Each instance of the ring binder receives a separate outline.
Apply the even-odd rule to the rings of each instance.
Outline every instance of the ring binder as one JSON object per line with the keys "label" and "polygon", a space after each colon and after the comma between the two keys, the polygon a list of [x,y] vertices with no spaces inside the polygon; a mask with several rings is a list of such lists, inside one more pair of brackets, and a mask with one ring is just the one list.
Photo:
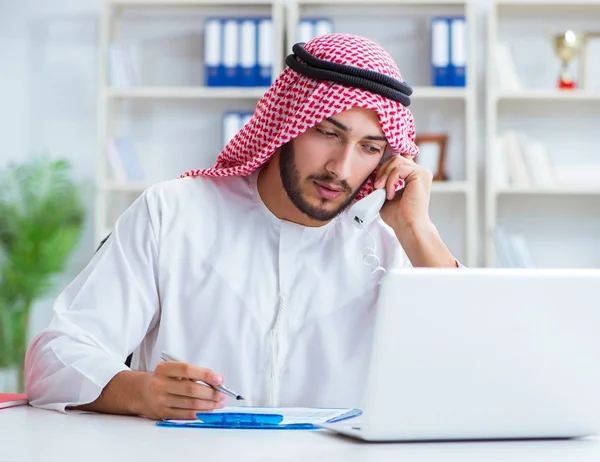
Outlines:
{"label": "ring binder", "polygon": [[201,412],[196,414],[198,420],[165,420],[157,422],[156,425],[162,427],[197,428],[244,429],[287,430],[319,430],[322,423],[331,423],[355,417],[361,415],[362,411],[358,409],[285,408],[271,408],[271,412],[266,412],[269,408],[255,406],[256,412],[249,411],[249,407],[230,407],[219,411],[205,413]]}

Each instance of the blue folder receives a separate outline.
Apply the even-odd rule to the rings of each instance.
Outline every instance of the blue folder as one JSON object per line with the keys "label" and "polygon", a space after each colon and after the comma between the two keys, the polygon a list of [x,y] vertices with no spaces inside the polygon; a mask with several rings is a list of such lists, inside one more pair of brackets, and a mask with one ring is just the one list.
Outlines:
{"label": "blue folder", "polygon": [[[198,420],[180,421],[182,420],[165,420],[157,422],[156,425],[160,427],[189,428],[243,429],[286,430],[317,430],[321,428],[318,425],[310,422],[283,423],[284,415],[271,413],[251,413],[245,412],[241,413],[229,412],[211,412],[209,413],[196,413]],[[327,423],[331,423],[352,418],[361,415],[362,411],[358,409],[352,409],[334,418],[327,420]]]}

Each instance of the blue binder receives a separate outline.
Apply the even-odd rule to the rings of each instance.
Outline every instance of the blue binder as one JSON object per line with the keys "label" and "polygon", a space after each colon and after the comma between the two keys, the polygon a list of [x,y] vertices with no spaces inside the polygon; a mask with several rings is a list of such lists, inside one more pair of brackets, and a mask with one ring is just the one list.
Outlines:
{"label": "blue binder", "polygon": [[[320,430],[319,426],[310,422],[283,423],[285,415],[273,413],[261,413],[258,407],[256,413],[217,412],[205,413],[196,413],[199,420],[181,421],[163,420],[155,424],[160,427],[183,428],[207,428],[230,429],[252,429],[275,430]],[[361,415],[362,411],[358,409],[351,409],[335,418],[327,420],[327,423],[331,423],[352,418]]]}
{"label": "blue binder", "polygon": [[431,22],[431,48],[430,52],[431,56],[432,82],[432,86],[449,86],[453,83],[451,81],[450,62],[450,23],[447,17],[434,17]]}
{"label": "blue binder", "polygon": [[315,25],[313,20],[309,18],[304,18],[299,20],[297,27],[297,41],[300,42],[305,43],[309,41],[315,37]]}
{"label": "blue binder", "polygon": [[223,85],[228,87],[233,86],[238,86],[241,79],[238,73],[240,58],[240,48],[239,37],[240,29],[238,20],[235,18],[222,18],[222,25],[223,30],[222,37],[222,44],[223,50],[222,59],[224,75],[223,78]]}
{"label": "blue binder", "polygon": [[333,33],[333,21],[329,18],[314,18],[314,36],[316,37]]}
{"label": "blue binder", "polygon": [[467,46],[467,28],[465,16],[450,16],[446,17],[436,17],[431,20],[431,55],[432,85],[437,86],[443,86],[462,87],[466,86]]}
{"label": "blue binder", "polygon": [[217,18],[207,18],[204,25],[204,54],[205,76],[205,85],[212,87],[222,85],[222,48],[222,26],[221,21]]}
{"label": "blue binder", "polygon": [[239,44],[240,54],[238,64],[239,85],[246,87],[256,86],[257,82],[257,56],[258,50],[257,43],[257,33],[258,23],[254,18],[239,19]]}
{"label": "blue binder", "polygon": [[466,84],[467,39],[467,32],[466,21],[464,16],[449,18],[450,24],[450,85],[457,87],[464,87]]}
{"label": "blue binder", "polygon": [[320,18],[314,17],[316,18],[303,18],[299,20],[297,27],[297,42],[307,42],[316,37],[333,33],[334,28],[332,19],[324,17]]}
{"label": "blue binder", "polygon": [[223,114],[222,121],[222,136],[221,147],[225,147],[237,133],[239,131],[241,123],[241,113],[233,111],[228,111]]}
{"label": "blue binder", "polygon": [[271,18],[260,18],[257,23],[257,71],[256,86],[266,87],[272,84],[272,65],[273,55],[272,51],[273,41],[273,26]]}

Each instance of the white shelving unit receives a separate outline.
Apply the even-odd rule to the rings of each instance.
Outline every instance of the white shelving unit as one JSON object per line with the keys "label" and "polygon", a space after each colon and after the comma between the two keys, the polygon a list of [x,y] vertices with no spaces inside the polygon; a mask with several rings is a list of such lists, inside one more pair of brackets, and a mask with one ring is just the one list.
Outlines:
{"label": "white shelving unit", "polygon": [[[219,140],[221,116],[225,110],[252,110],[267,88],[259,87],[208,87],[203,85],[203,19],[210,16],[253,17],[271,16],[273,23],[273,78],[283,69],[284,0],[105,0],[102,6],[99,25],[98,106],[97,122],[98,152],[96,168],[95,233],[95,244],[110,232],[116,218],[142,191],[155,182],[172,178],[190,168],[199,168],[212,165],[221,148]],[[188,119],[197,120],[210,119],[203,128],[190,128],[191,122],[186,125],[187,132],[196,131],[205,138],[196,138],[197,152],[190,149],[187,163],[182,161],[180,169],[171,168],[161,172],[160,162],[153,168],[154,176],[147,181],[125,183],[114,181],[111,177],[108,160],[107,142],[117,132],[126,130],[132,124],[130,111],[136,116],[144,115],[149,122],[137,132],[141,138],[163,130],[153,111],[160,106],[166,113],[161,120],[168,122],[170,115],[181,109],[188,114]],[[111,43],[133,40],[143,40],[162,50],[162,43],[174,37],[178,37],[174,44],[190,67],[182,66],[190,74],[183,79],[174,74],[169,82],[166,70],[172,63],[166,46],[162,55],[153,55],[156,60],[165,59],[163,66],[147,65],[140,73],[149,68],[155,75],[152,81],[129,87],[113,87],[108,84],[108,50]],[[155,162],[161,157],[163,166],[175,160],[180,152],[164,148],[166,140],[161,151],[150,142],[142,146],[147,151],[146,160]],[[165,21],[176,33],[170,37],[161,35]],[[177,30],[179,22],[186,25],[185,29]],[[148,76],[140,75],[142,81]],[[153,59],[146,57],[152,65]]]}
{"label": "white shelving unit", "polygon": [[551,90],[528,89],[526,92],[497,92],[494,97],[496,104],[506,102],[522,103],[547,102],[565,103],[574,102],[583,102],[600,101],[600,92],[596,92],[583,90],[561,91],[549,89]]}
{"label": "white shelving unit", "polygon": [[[270,13],[273,19],[275,38],[273,72],[275,78],[283,68],[285,56],[295,41],[296,24],[302,15],[333,16],[334,32],[348,31],[372,38],[382,44],[398,62],[405,78],[414,89],[411,108],[415,116],[418,132],[443,132],[449,134],[447,167],[450,181],[434,183],[431,209],[433,217],[444,238],[461,261],[470,266],[478,265],[478,238],[476,191],[477,177],[477,128],[474,48],[475,44],[475,12],[471,3],[457,1],[381,0],[367,3],[356,0],[336,1],[248,0],[178,0],[105,0],[101,14],[100,26],[98,118],[99,153],[97,167],[97,185],[95,241],[99,242],[110,230],[118,214],[146,188],[157,181],[173,178],[172,165],[179,154],[175,148],[164,149],[166,141],[161,144],[142,139],[142,151],[147,152],[146,161],[154,163],[153,170],[165,173],[146,181],[123,183],[111,179],[107,161],[106,140],[118,132],[130,128],[130,118],[142,120],[156,108],[162,108],[167,115],[147,117],[145,125],[136,132],[141,138],[163,132],[162,123],[168,123],[170,114],[177,111],[208,118],[237,107],[241,110],[252,110],[267,88],[212,88],[203,86],[200,72],[192,72],[193,78],[165,79],[162,70],[171,64],[148,66],[158,77],[131,87],[115,88],[108,85],[106,56],[110,43],[140,38],[155,40],[144,35],[146,29],[153,29],[159,36],[156,43],[164,55],[154,54],[155,61],[171,53],[160,45],[162,27],[158,21],[169,20],[169,27],[180,18],[193,28],[199,43],[202,39],[202,18],[210,15],[235,16]],[[431,16],[458,14],[466,16],[468,30],[467,88],[430,86],[429,53],[429,23]],[[221,147],[214,142],[204,144],[197,134],[194,140],[200,144],[197,164],[183,166],[177,172],[212,165]],[[182,49],[188,60],[194,60],[198,70],[203,67],[201,43],[194,47]],[[220,128],[213,124],[202,132],[208,137]],[[167,165],[159,163],[164,156],[169,156]],[[132,37],[127,35],[128,28],[134,30]],[[380,24],[393,24],[385,28]]]}
{"label": "white shelving unit", "polygon": [[[552,35],[571,29],[575,31],[600,31],[600,0],[544,0],[497,0],[490,7],[488,21],[486,138],[485,266],[505,266],[499,261],[494,232],[500,227],[509,235],[519,235],[525,238],[532,265],[540,267],[600,267],[600,181],[587,183],[566,183],[556,182],[542,187],[538,181],[527,185],[504,184],[498,180],[498,172],[503,170],[510,153],[496,145],[496,137],[507,130],[517,130],[543,144],[556,171],[578,165],[600,168],[597,146],[600,142],[600,92],[597,88],[557,89],[560,62],[553,52]],[[498,69],[505,64],[496,61],[496,45],[501,42],[510,46],[521,85],[521,90],[502,91]],[[571,69],[578,82],[581,76],[577,75],[578,61],[573,61]],[[596,72],[600,71],[597,58],[594,63]]]}
{"label": "white shelving unit", "polygon": [[113,99],[132,99],[136,98],[157,99],[248,99],[254,100],[258,99],[265,93],[266,89],[261,87],[253,88],[215,88],[200,86],[197,87],[192,86],[188,87],[147,87],[116,89],[111,88],[106,90],[107,97]]}
{"label": "white shelving unit", "polygon": [[[479,266],[478,249],[477,175],[477,126],[475,49],[476,39],[476,14],[474,5],[470,1],[376,0],[366,2],[362,0],[291,0],[287,8],[286,49],[291,50],[292,45],[298,41],[298,22],[303,18],[330,18],[333,22],[333,32],[353,33],[373,39],[387,50],[398,64],[403,77],[413,88],[411,110],[415,117],[417,133],[432,132],[443,132],[449,134],[449,147],[447,155],[449,181],[434,183],[431,205],[431,215],[442,236],[456,256],[468,266]],[[443,15],[465,15],[468,28],[467,87],[436,87],[430,85],[430,53],[429,26],[431,17]]]}

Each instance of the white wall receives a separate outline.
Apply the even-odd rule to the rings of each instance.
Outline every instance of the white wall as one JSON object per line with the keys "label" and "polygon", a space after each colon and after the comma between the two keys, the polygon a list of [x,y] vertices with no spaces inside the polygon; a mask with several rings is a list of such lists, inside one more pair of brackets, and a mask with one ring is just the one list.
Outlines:
{"label": "white wall", "polygon": [[[91,186],[93,181],[93,157],[95,137],[97,16],[100,6],[100,0],[0,0],[0,138],[2,142],[0,149],[0,168],[4,168],[8,162],[20,160],[46,151],[70,160],[79,179],[85,184]],[[90,206],[90,212],[80,247],[73,257],[68,273],[57,280],[56,291],[63,287],[89,258],[91,247],[91,223],[92,189],[87,187],[86,201]],[[51,303],[54,293],[36,305],[31,322],[31,333],[36,332],[47,325],[51,318]]]}

